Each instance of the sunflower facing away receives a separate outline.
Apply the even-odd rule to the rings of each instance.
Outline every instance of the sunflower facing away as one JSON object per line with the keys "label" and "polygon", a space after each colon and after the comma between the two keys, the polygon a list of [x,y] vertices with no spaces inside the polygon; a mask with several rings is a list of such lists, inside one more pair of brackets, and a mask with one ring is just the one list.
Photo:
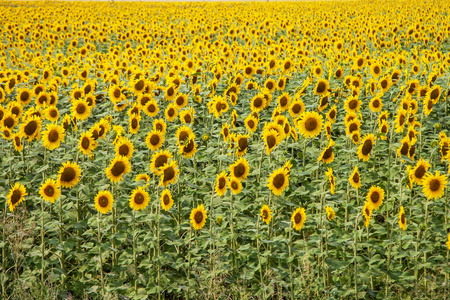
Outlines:
{"label": "sunflower facing away", "polygon": [[59,178],[59,182],[62,187],[67,188],[71,188],[75,186],[79,181],[80,180],[81,170],[78,164],[68,161],[65,163],[63,163],[58,172],[60,174]]}
{"label": "sunflower facing away", "polygon": [[48,179],[40,186],[39,192],[40,196],[46,201],[53,203],[59,198],[61,194],[60,185],[56,180]]}
{"label": "sunflower facing away", "polygon": [[7,197],[7,202],[9,205],[9,209],[10,211],[14,211],[15,207],[19,204],[24,200],[24,196],[29,195],[26,193],[26,189],[24,185],[17,183],[10,189],[10,191]]}
{"label": "sunflower facing away", "polygon": [[100,213],[105,214],[111,211],[114,202],[113,195],[108,191],[99,191],[96,196],[94,200],[95,204],[95,209]]}
{"label": "sunflower facing away", "polygon": [[301,230],[306,220],[305,208],[300,208],[299,206],[293,213],[291,217],[291,220],[293,224],[293,228],[296,230]]}
{"label": "sunflower facing away", "polygon": [[427,199],[436,199],[441,198],[444,194],[444,190],[446,186],[447,182],[447,177],[444,173],[442,176],[438,170],[434,175],[431,173],[427,173],[422,180],[422,185],[423,189],[422,190]]}
{"label": "sunflower facing away", "polygon": [[150,198],[148,193],[143,187],[139,187],[135,189],[134,189],[131,195],[130,196],[129,202],[130,208],[134,209],[135,211],[144,209],[148,206]]}
{"label": "sunflower facing away", "polygon": [[271,212],[272,213],[271,209],[266,205],[263,205],[260,212],[260,216],[261,216],[263,221],[264,221],[268,226],[270,222],[272,218]]}
{"label": "sunflower facing away", "polygon": [[327,214],[327,218],[330,222],[331,221],[335,218],[335,213],[333,209],[329,206],[327,205],[325,208]]}
{"label": "sunflower facing away", "polygon": [[227,189],[227,173],[224,171],[221,172],[221,173],[217,175],[216,179],[215,192],[216,192],[218,196],[223,196],[225,193]]}
{"label": "sunflower facing away", "polygon": [[268,180],[268,185],[267,183],[268,188],[272,191],[272,193],[278,196],[283,192],[285,188],[289,186],[289,177],[290,177],[287,170],[283,167],[273,171]]}
{"label": "sunflower facing away", "polygon": [[353,171],[348,180],[349,180],[350,184],[356,189],[359,189],[361,186],[361,180],[360,175],[358,171],[358,167],[356,166],[355,166]]}
{"label": "sunflower facing away", "polygon": [[202,205],[198,205],[197,208],[192,209],[192,210],[190,214],[190,223],[191,223],[195,230],[199,230],[205,225],[207,217],[207,214],[203,204]]}
{"label": "sunflower facing away", "polygon": [[399,225],[402,230],[406,230],[407,228],[407,221],[405,215],[404,209],[402,205],[400,208],[399,217]]}
{"label": "sunflower facing away", "polygon": [[160,200],[161,202],[161,207],[166,211],[170,210],[174,203],[172,196],[169,190],[167,189],[165,189],[161,194]]}
{"label": "sunflower facing away", "polygon": [[126,157],[122,156],[115,156],[115,157],[111,162],[108,168],[104,169],[107,176],[111,181],[116,183],[121,181],[124,175],[131,171],[131,166],[129,161]]}
{"label": "sunflower facing away", "polygon": [[299,130],[303,137],[307,138],[311,138],[315,137],[320,134],[323,125],[322,123],[323,119],[321,115],[314,111],[310,112],[306,112],[301,115],[300,119],[297,124]]}
{"label": "sunflower facing away", "polygon": [[376,210],[383,204],[384,194],[384,190],[378,186],[372,186],[369,190],[368,195],[367,193],[366,199],[367,203],[368,203],[372,210]]}

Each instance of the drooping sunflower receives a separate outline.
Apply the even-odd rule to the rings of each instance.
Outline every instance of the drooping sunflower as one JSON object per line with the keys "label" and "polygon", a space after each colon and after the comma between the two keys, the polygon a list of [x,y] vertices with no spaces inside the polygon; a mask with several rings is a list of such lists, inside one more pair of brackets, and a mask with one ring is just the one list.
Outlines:
{"label": "drooping sunflower", "polygon": [[114,201],[113,196],[109,191],[99,191],[96,196],[94,200],[94,206],[97,211],[103,214],[105,214],[111,211],[113,206]]}
{"label": "drooping sunflower", "polygon": [[150,166],[150,170],[156,175],[160,175],[159,170],[159,169],[167,163],[168,163],[171,158],[172,158],[172,154],[167,150],[160,150],[159,152],[155,152],[152,156]]}
{"label": "drooping sunflower", "polygon": [[230,136],[230,132],[229,125],[228,123],[223,123],[222,125],[221,134],[225,142],[227,142]]}
{"label": "drooping sunflower", "polygon": [[400,108],[397,112],[395,122],[396,132],[403,132],[405,124],[406,124],[407,120],[408,112],[402,108]]}
{"label": "drooping sunflower", "polygon": [[228,186],[234,195],[239,194],[242,190],[242,184],[240,180],[234,177],[230,176],[229,179],[228,184]]}
{"label": "drooping sunflower", "polygon": [[334,175],[333,174],[333,170],[332,168],[328,168],[325,174],[327,177],[330,184],[330,192],[333,196],[334,195],[336,182],[335,181],[336,179]]}
{"label": "drooping sunflower", "polygon": [[328,164],[332,162],[334,159],[333,147],[335,144],[335,142],[334,141],[330,139],[328,146],[324,149],[318,158],[318,161],[322,161],[324,164]]}
{"label": "drooping sunflower", "polygon": [[230,172],[230,176],[239,180],[240,181],[242,181],[246,179],[248,175],[250,170],[248,161],[244,158],[238,158],[229,168]]}
{"label": "drooping sunflower", "polygon": [[65,163],[63,163],[58,172],[60,174],[59,177],[59,182],[62,187],[67,188],[71,188],[75,186],[79,181],[80,180],[81,170],[78,164],[68,161]]}
{"label": "drooping sunflower", "polygon": [[60,185],[56,180],[48,179],[40,186],[39,192],[40,196],[46,201],[53,203],[59,198],[61,194]]}
{"label": "drooping sunflower", "polygon": [[49,124],[46,126],[46,130],[42,132],[42,140],[44,147],[48,149],[49,150],[53,150],[57,148],[59,148],[61,142],[64,138],[65,134],[64,130],[62,127],[55,124]]}
{"label": "drooping sunflower", "polygon": [[16,183],[10,190],[8,195],[7,196],[7,204],[9,205],[9,209],[10,211],[14,211],[14,210],[18,204],[19,204],[24,200],[24,196],[28,195],[26,191],[26,190],[25,186],[19,183]]}
{"label": "drooping sunflower", "polygon": [[39,139],[40,132],[42,124],[42,119],[37,116],[30,116],[32,117],[26,119],[21,125],[20,128],[20,132],[24,138],[25,137],[28,141],[32,141],[34,138]]}
{"label": "drooping sunflower", "polygon": [[293,228],[296,230],[301,230],[306,220],[306,217],[305,208],[298,207],[293,213],[291,217],[291,220],[293,224]]}
{"label": "drooping sunflower", "polygon": [[367,227],[369,226],[372,213],[372,209],[369,203],[367,202],[366,201],[362,210],[363,215],[365,219],[364,224],[365,227]]}
{"label": "drooping sunflower", "polygon": [[374,142],[376,139],[376,137],[372,134],[366,134],[363,138],[359,147],[358,148],[358,158],[364,161],[368,161],[369,158],[373,148]]}
{"label": "drooping sunflower", "polygon": [[134,209],[136,211],[145,209],[148,206],[150,199],[148,192],[142,187],[137,187],[139,188],[134,189],[131,195],[130,194],[129,202],[130,208]]}
{"label": "drooping sunflower", "polygon": [[271,190],[273,194],[279,196],[283,192],[285,188],[289,186],[289,178],[290,176],[284,167],[283,167],[273,171],[268,180],[268,182],[267,187]]}
{"label": "drooping sunflower", "polygon": [[176,161],[172,161],[165,164],[161,167],[160,167],[158,171],[161,177],[160,184],[158,185],[166,187],[170,184],[174,184],[177,180],[177,176],[179,172],[178,165]]}
{"label": "drooping sunflower", "polygon": [[422,181],[424,177],[427,173],[428,168],[431,166],[427,160],[421,159],[420,159],[411,171],[411,177],[413,182],[419,185],[422,185]]}
{"label": "drooping sunflower", "polygon": [[406,230],[407,228],[407,221],[405,215],[404,209],[402,205],[400,208],[399,217],[399,225],[402,230]]}
{"label": "drooping sunflower", "polygon": [[218,196],[223,196],[225,193],[227,189],[227,181],[228,181],[227,177],[227,173],[224,171],[221,172],[221,173],[217,175],[216,179],[215,192],[216,192]]}
{"label": "drooping sunflower", "polygon": [[329,206],[327,205],[325,208],[327,214],[327,218],[330,222],[331,221],[335,218],[335,213],[333,209]]}
{"label": "drooping sunflower", "polygon": [[366,198],[367,204],[368,202],[372,210],[376,210],[383,204],[384,194],[384,190],[378,186],[371,186],[367,195]]}
{"label": "drooping sunflower", "polygon": [[164,142],[164,135],[159,131],[153,130],[147,134],[146,139],[145,141],[148,148],[153,151],[160,149],[162,145]]}
{"label": "drooping sunflower", "polygon": [[115,144],[115,154],[118,156],[124,156],[128,159],[132,159],[131,158],[134,152],[134,147],[133,143],[129,140],[123,137]]}
{"label": "drooping sunflower", "polygon": [[131,165],[129,161],[126,157],[122,156],[115,156],[108,167],[104,170],[108,178],[114,183],[120,182],[125,174],[129,173],[131,169]]}
{"label": "drooping sunflower", "polygon": [[314,89],[314,94],[317,95],[324,95],[327,93],[328,93],[329,86],[329,82],[327,80],[323,79],[319,79]]}
{"label": "drooping sunflower", "polygon": [[358,171],[358,167],[356,166],[355,166],[353,171],[349,178],[348,179],[350,183],[355,189],[359,189],[361,186],[361,180],[360,175]]}
{"label": "drooping sunflower", "polygon": [[434,104],[436,104],[438,101],[441,95],[441,87],[437,85],[433,85],[428,91],[426,95],[426,98],[430,99],[433,103]]}
{"label": "drooping sunflower", "polygon": [[310,112],[306,112],[304,113],[300,116],[300,120],[297,123],[298,128],[303,137],[308,138],[313,138],[320,134],[323,124],[323,119],[321,115],[314,111]]}
{"label": "drooping sunflower", "polygon": [[447,182],[447,177],[444,173],[442,176],[438,170],[434,175],[431,173],[426,173],[426,174],[422,180],[422,190],[424,194],[427,198],[428,200],[441,198],[444,194],[444,190],[446,186]]}
{"label": "drooping sunflower", "polygon": [[79,144],[79,148],[81,152],[85,155],[90,155],[93,150],[95,150],[98,144],[93,137],[91,132],[88,131],[88,132],[83,133],[80,137]]}
{"label": "drooping sunflower", "polygon": [[161,207],[166,211],[171,210],[169,209],[173,206],[174,202],[173,198],[169,190],[167,189],[165,189],[161,194],[160,200],[161,204]]}
{"label": "drooping sunflower", "polygon": [[263,205],[260,212],[260,216],[261,216],[263,221],[264,221],[268,226],[270,222],[272,218],[271,212],[272,213],[271,209],[267,205]]}
{"label": "drooping sunflower", "polygon": [[190,214],[190,222],[195,230],[200,230],[205,225],[207,217],[207,214],[203,204],[202,205],[198,205],[197,208],[192,209],[191,213]]}

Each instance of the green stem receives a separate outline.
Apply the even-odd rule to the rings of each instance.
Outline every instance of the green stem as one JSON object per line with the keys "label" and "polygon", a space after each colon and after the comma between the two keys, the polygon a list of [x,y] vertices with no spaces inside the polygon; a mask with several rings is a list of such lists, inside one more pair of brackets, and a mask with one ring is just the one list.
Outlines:
{"label": "green stem", "polygon": [[291,295],[291,300],[293,300],[295,299],[294,288],[293,276],[292,265],[293,260],[292,259],[292,255],[291,251],[292,245],[292,228],[289,228],[289,243],[288,247],[289,253],[289,261],[290,259],[291,263],[289,263],[290,281]]}
{"label": "green stem", "polygon": [[355,299],[358,299],[358,295],[357,278],[357,230],[358,220],[359,216],[357,216],[355,221],[354,234],[354,283]]}
{"label": "green stem", "polygon": [[106,296],[105,295],[104,279],[103,268],[102,254],[101,239],[102,241],[100,226],[101,217],[101,213],[99,211],[98,213],[98,238],[99,252],[100,270],[101,283],[102,291],[102,297]]}
{"label": "green stem", "polygon": [[137,294],[137,281],[138,277],[137,272],[137,261],[136,256],[137,258],[136,251],[136,228],[135,215],[135,211],[133,208],[133,214],[132,218],[133,226],[133,254],[134,272],[135,277],[134,280],[134,285],[136,296]]}
{"label": "green stem", "polygon": [[186,299],[189,300],[190,294],[190,282],[191,264],[191,253],[190,248],[191,248],[192,230],[192,225],[189,230],[189,234],[188,249],[188,274],[187,278],[188,282],[188,286],[187,290]]}
{"label": "green stem", "polygon": [[42,262],[41,269],[41,276],[42,288],[44,287],[45,283],[45,236],[44,217],[44,201],[42,198],[41,203],[41,264]]}

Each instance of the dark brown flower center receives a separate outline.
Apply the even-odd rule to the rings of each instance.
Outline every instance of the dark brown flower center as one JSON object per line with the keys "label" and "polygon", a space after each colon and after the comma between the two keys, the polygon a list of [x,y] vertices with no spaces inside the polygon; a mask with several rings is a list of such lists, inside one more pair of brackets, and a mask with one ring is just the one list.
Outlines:
{"label": "dark brown flower center", "polygon": [[284,174],[279,174],[275,176],[273,180],[273,184],[277,189],[281,188],[284,184],[286,179]]}
{"label": "dark brown flower center", "polygon": [[239,163],[234,169],[234,176],[239,179],[240,178],[245,174],[245,169],[246,171],[245,165],[243,163]]}
{"label": "dark brown flower center", "polygon": [[133,118],[131,122],[131,126],[134,130],[135,129],[138,127],[138,120],[135,118]]}
{"label": "dark brown flower center", "polygon": [[269,149],[271,149],[276,146],[276,137],[272,134],[267,137],[267,144]]}
{"label": "dark brown flower center", "polygon": [[183,147],[183,151],[185,154],[189,154],[190,153],[194,150],[195,144],[193,139],[191,139],[187,145]]}
{"label": "dark brown flower center", "polygon": [[59,137],[59,134],[57,130],[55,129],[53,129],[49,132],[48,137],[49,142],[53,143],[57,141],[58,141]]}
{"label": "dark brown flower center", "polygon": [[326,160],[330,158],[331,158],[332,154],[333,154],[332,147],[328,147],[325,151],[323,157],[324,160]]}
{"label": "dark brown flower center", "polygon": [[167,94],[169,97],[173,96],[174,92],[175,92],[173,87],[171,87],[167,90]]}
{"label": "dark brown flower center", "polygon": [[194,219],[197,224],[200,224],[203,220],[203,213],[201,211],[197,211],[194,216]]}
{"label": "dark brown flower center", "polygon": [[175,176],[175,171],[173,167],[170,167],[164,170],[164,174],[163,181],[166,182],[172,180]]}
{"label": "dark brown flower center", "polygon": [[380,194],[376,191],[372,193],[370,197],[372,203],[376,204],[380,199]]}
{"label": "dark brown flower center", "polygon": [[124,144],[120,146],[119,149],[119,155],[123,156],[127,156],[130,151],[129,147],[127,146],[129,145]]}
{"label": "dark brown flower center", "polygon": [[11,204],[14,205],[21,199],[22,195],[21,191],[17,189],[13,191],[11,198]]}
{"label": "dark brown flower center", "polygon": [[365,141],[362,148],[362,153],[363,155],[367,155],[370,154],[371,151],[373,146],[372,143],[373,142],[369,139]]}
{"label": "dark brown flower center", "polygon": [[239,149],[241,152],[245,150],[246,150],[247,146],[248,146],[248,142],[247,138],[242,138],[240,139],[239,139],[238,143]]}
{"label": "dark brown flower center", "polygon": [[76,108],[76,112],[81,115],[82,114],[84,114],[86,110],[86,106],[82,103],[78,104]]}
{"label": "dark brown flower center", "polygon": [[224,177],[220,177],[218,181],[218,185],[219,189],[223,189],[226,185],[226,179]]}
{"label": "dark brown flower center", "polygon": [[233,190],[237,190],[238,188],[239,187],[237,182],[235,181],[234,180],[231,184],[231,187]]}
{"label": "dark brown flower center", "polygon": [[139,80],[135,85],[135,89],[138,91],[142,91],[144,89],[145,85],[145,84],[144,80]]}
{"label": "dark brown flower center", "polygon": [[319,94],[324,92],[326,90],[326,86],[325,82],[321,81],[320,81],[317,86],[317,93],[319,93]]}
{"label": "dark brown flower center", "polygon": [[37,121],[36,120],[32,120],[25,126],[24,130],[27,135],[28,136],[32,136],[36,132],[38,125]]}
{"label": "dark brown flower center", "polygon": [[268,218],[268,211],[267,210],[263,210],[262,215],[263,213],[263,218],[264,220]]}
{"label": "dark brown flower center", "polygon": [[151,145],[156,146],[158,145],[160,141],[160,138],[157,134],[153,134],[150,139],[150,141]]}
{"label": "dark brown flower center", "polygon": [[73,167],[65,167],[62,173],[61,174],[60,180],[63,182],[65,182],[69,183],[75,179],[76,177],[76,173]]}
{"label": "dark brown flower center", "polygon": [[404,142],[402,145],[402,147],[400,151],[402,155],[406,156],[408,154],[409,146],[407,142]]}
{"label": "dark brown flower center", "polygon": [[300,214],[299,212],[294,216],[294,220],[296,224],[300,224],[302,220],[301,212]]}
{"label": "dark brown flower center", "polygon": [[114,97],[116,98],[120,98],[121,94],[121,92],[119,88],[116,88],[113,92]]}
{"label": "dark brown flower center", "polygon": [[134,198],[134,202],[139,205],[143,203],[145,199],[144,195],[141,193],[139,192],[135,194]]}
{"label": "dark brown flower center", "polygon": [[316,119],[312,117],[311,117],[307,119],[305,123],[305,127],[306,131],[311,132],[317,129],[318,125],[318,123]]}
{"label": "dark brown flower center", "polygon": [[439,190],[441,185],[440,181],[438,180],[440,179],[432,179],[429,184],[430,190],[433,192],[435,192]]}
{"label": "dark brown flower center", "polygon": [[108,206],[108,202],[109,202],[107,197],[105,196],[101,196],[98,201],[99,205],[102,207],[106,207]]}
{"label": "dark brown flower center", "polygon": [[123,174],[125,170],[125,163],[121,161],[119,161],[114,164],[115,165],[111,168],[111,172],[113,176],[117,177]]}
{"label": "dark brown flower center", "polygon": [[279,102],[282,108],[283,107],[284,107],[288,104],[288,100],[286,96],[283,96],[280,100],[280,102]]}
{"label": "dark brown flower center", "polygon": [[4,126],[8,128],[12,128],[13,127],[15,122],[14,118],[10,116],[10,117],[5,118],[3,121]]}
{"label": "dark brown flower center", "polygon": [[162,156],[158,156],[155,160],[155,168],[158,168],[162,166],[167,163],[168,159],[168,156],[164,155],[160,155]]}
{"label": "dark brown flower center", "polygon": [[349,103],[349,107],[351,110],[355,110],[356,109],[358,105],[358,101],[355,99],[351,100]]}
{"label": "dark brown flower center", "polygon": [[22,92],[20,96],[20,100],[23,102],[27,102],[29,100],[30,96],[29,92],[25,91],[23,92]]}
{"label": "dark brown flower center", "polygon": [[353,178],[353,180],[356,184],[359,183],[360,179],[360,177],[359,173],[356,172],[353,176],[352,180]]}
{"label": "dark brown flower center", "polygon": [[259,97],[257,97],[253,102],[254,107],[259,108],[261,107],[263,103],[263,99]]}
{"label": "dark brown flower center", "polygon": [[169,195],[165,194],[163,197],[163,202],[165,205],[169,205],[170,203],[170,199]]}
{"label": "dark brown flower center", "polygon": [[407,223],[406,222],[405,214],[403,212],[401,215],[401,223],[403,224]]}
{"label": "dark brown flower center", "polygon": [[44,192],[46,196],[51,197],[53,196],[55,192],[53,187],[50,185],[49,185],[45,187]]}

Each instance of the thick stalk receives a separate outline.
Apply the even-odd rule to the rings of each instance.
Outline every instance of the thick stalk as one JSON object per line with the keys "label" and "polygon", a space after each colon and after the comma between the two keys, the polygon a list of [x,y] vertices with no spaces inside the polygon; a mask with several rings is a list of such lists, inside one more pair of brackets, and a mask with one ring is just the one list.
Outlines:
{"label": "thick stalk", "polygon": [[99,253],[100,271],[101,282],[102,292],[102,297],[106,296],[105,295],[104,279],[103,268],[102,254],[101,243],[101,238],[102,240],[100,227],[101,219],[101,214],[99,211],[98,213],[98,236]]}
{"label": "thick stalk", "polygon": [[136,226],[135,215],[135,211],[133,208],[133,214],[132,218],[133,226],[133,254],[134,272],[134,276],[135,276],[134,281],[134,285],[136,296],[137,294],[137,280],[138,278],[137,271],[136,246]]}

